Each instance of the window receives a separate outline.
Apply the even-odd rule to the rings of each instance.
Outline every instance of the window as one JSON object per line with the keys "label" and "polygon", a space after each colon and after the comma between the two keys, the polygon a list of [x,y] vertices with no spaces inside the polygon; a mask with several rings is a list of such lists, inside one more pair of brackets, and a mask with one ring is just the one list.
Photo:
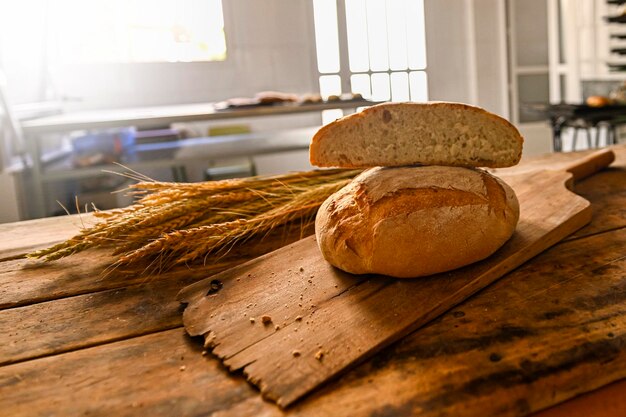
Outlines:
{"label": "window", "polygon": [[[378,101],[428,101],[425,44],[424,8],[422,0],[313,0],[320,93],[325,98],[345,92],[360,93],[366,98]],[[328,110],[323,115],[324,124],[344,115],[341,110]]]}
{"label": "window", "polygon": [[[11,14],[26,17],[31,8],[44,10],[41,22],[33,22],[33,25],[45,25],[44,39],[47,58],[51,64],[102,62],[121,63],[213,61],[225,60],[226,48],[221,0],[32,0],[27,2],[15,2]],[[41,32],[28,27],[29,19],[20,19],[21,26],[16,26],[13,33],[5,33],[8,39],[18,40]]]}

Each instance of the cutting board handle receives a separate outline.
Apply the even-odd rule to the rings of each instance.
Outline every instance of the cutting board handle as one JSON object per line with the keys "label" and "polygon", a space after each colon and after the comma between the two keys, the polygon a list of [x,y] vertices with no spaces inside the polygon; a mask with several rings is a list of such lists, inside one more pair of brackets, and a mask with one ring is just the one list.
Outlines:
{"label": "cutting board handle", "polygon": [[615,159],[614,151],[605,149],[593,153],[575,161],[565,166],[565,170],[573,175],[573,180],[576,182],[588,177],[609,166]]}

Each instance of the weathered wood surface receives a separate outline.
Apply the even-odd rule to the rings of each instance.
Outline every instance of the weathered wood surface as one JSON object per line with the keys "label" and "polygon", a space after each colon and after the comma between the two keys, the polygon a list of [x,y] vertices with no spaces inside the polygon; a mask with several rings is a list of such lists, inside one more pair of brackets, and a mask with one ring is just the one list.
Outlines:
{"label": "weathered wood surface", "polygon": [[[378,276],[359,278],[334,268],[324,261],[313,236],[238,267],[192,285],[181,293],[181,300],[189,304],[183,315],[185,327],[191,336],[204,336],[208,347],[233,371],[242,370],[249,380],[260,388],[263,396],[286,407],[342,372],[428,322],[589,222],[591,215],[588,202],[565,189],[564,185],[571,179],[571,174],[555,171],[534,171],[505,177],[519,198],[521,216],[515,234],[495,255],[480,263],[452,272],[415,280],[396,280]],[[567,167],[579,178],[587,176],[612,162],[615,156],[610,152],[603,152],[583,158]],[[223,288],[215,293],[209,289],[218,282]],[[271,318],[271,323],[263,323],[261,317]]]}
{"label": "weathered wood surface", "polygon": [[558,245],[449,313],[309,397],[285,413],[265,402],[240,377],[228,375],[215,359],[200,355],[201,343],[190,341],[179,329],[8,366],[0,367],[0,408],[9,415],[46,415],[52,409],[59,415],[179,415],[268,416],[291,415],[312,416],[345,415],[357,416],[460,415],[524,415],[615,379],[626,372],[626,326],[622,304],[626,296],[623,269],[626,229]]}
{"label": "weathered wood surface", "polygon": [[191,277],[199,280],[241,262],[236,259],[220,260],[201,268],[189,269],[184,268],[158,275],[148,276],[136,273],[132,274],[116,271],[105,275],[105,270],[115,259],[108,250],[93,249],[56,261],[49,263],[24,259],[11,260],[0,263],[0,309],[23,306],[57,299],[157,281],[161,282],[178,280]]}
{"label": "weathered wood surface", "polygon": [[0,261],[21,256],[27,253],[65,240],[73,236],[78,233],[83,224],[88,225],[94,222],[93,214],[84,214],[80,215],[75,215],[56,217],[53,222],[49,219],[41,219],[12,223],[0,224]]}
{"label": "weathered wood surface", "polygon": [[11,365],[0,367],[0,414],[7,416],[181,416],[208,415],[228,404],[232,405],[255,396],[254,390],[237,378],[227,375],[217,362],[201,355],[201,346],[185,336],[183,329],[175,329],[96,347]]}
{"label": "weathered wood surface", "polygon": [[9,329],[0,346],[0,366],[6,364],[82,348],[180,326],[181,322],[179,303],[175,301],[176,293],[187,283],[191,283],[192,279],[187,280],[159,281],[146,284],[71,297],[10,309],[0,314],[0,328]]}
{"label": "weathered wood surface", "polygon": [[[479,389],[466,391],[461,400],[467,405],[461,414],[458,403],[432,410],[427,415],[525,415],[626,375],[620,339],[626,328],[620,320],[626,281],[623,263],[624,249],[623,232],[626,222],[623,212],[626,175],[626,146],[616,147],[617,166],[576,184],[576,192],[610,210],[595,210],[591,224],[580,230],[580,238],[557,245],[435,321],[336,380],[284,413],[266,401],[239,376],[231,376],[213,357],[200,355],[202,343],[185,337],[181,328],[63,353],[51,351],[50,356],[0,367],[0,414],[13,416],[88,415],[164,415],[261,416],[306,415],[404,416],[417,414],[416,403],[427,401],[426,395],[444,397],[446,392],[454,393],[455,383],[482,368],[486,379],[477,381]],[[618,382],[541,412],[540,417],[625,415],[626,382]],[[604,355],[602,362],[588,361],[585,369],[549,366],[527,377],[534,368],[523,361],[535,353],[542,357],[555,347],[561,351],[577,347],[589,359]],[[485,394],[488,381],[498,369],[510,377],[504,390]],[[66,334],[80,333],[80,314],[67,314]],[[78,280],[74,292],[80,294],[91,291],[92,283],[87,279]],[[33,300],[45,298],[52,284],[32,289]],[[531,333],[511,326],[540,322],[541,331]],[[566,162],[571,154],[548,155],[539,165],[546,166],[554,157]],[[137,322],[130,308],[128,321],[120,320],[119,329],[127,328]],[[503,412],[494,412],[508,398],[518,405]],[[430,377],[443,388],[424,393]],[[604,344],[603,333],[619,351],[618,357]],[[558,306],[565,301],[572,311],[559,315]],[[494,352],[502,356],[499,361],[484,360]],[[603,325],[612,329],[613,338],[600,331]],[[424,374],[435,363],[440,371]],[[562,335],[571,336],[583,344],[574,344]],[[3,324],[0,330],[2,341],[7,333]],[[47,267],[38,269],[42,276],[47,275]],[[551,360],[563,358],[556,350]],[[526,350],[544,346],[546,351]],[[525,305],[521,301],[528,295],[532,295]],[[453,381],[448,388],[440,381]],[[0,289],[5,277],[0,272]],[[69,300],[71,293],[59,295]],[[11,285],[19,285],[16,276]],[[447,366],[447,354],[453,355]],[[457,353],[450,351],[461,344]],[[446,353],[435,357],[432,352]]]}
{"label": "weathered wood surface", "polygon": [[156,281],[177,281],[183,279],[199,280],[298,240],[303,232],[307,236],[314,230],[310,226],[301,231],[294,229],[286,234],[279,230],[259,241],[250,241],[246,248],[232,249],[227,256],[209,259],[204,265],[191,268],[182,267],[157,275],[146,275],[136,271],[106,270],[117,259],[110,255],[111,249],[92,249],[52,262],[27,259],[11,259],[0,263],[0,310],[12,307],[17,307],[56,299]]}

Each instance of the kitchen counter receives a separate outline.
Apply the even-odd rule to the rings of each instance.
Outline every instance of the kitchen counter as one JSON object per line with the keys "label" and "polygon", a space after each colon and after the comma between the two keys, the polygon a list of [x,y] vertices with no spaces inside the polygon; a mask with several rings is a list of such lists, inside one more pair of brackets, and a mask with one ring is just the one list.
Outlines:
{"label": "kitchen counter", "polygon": [[[90,250],[49,264],[23,259],[22,253],[66,239],[76,233],[82,222],[91,223],[91,216],[54,218],[0,225],[0,415],[86,415],[339,416],[477,415],[598,416],[626,415],[626,355],[626,146],[613,147],[617,158],[612,167],[575,184],[575,192],[591,201],[594,213],[591,223],[447,313],[362,364],[285,411],[264,400],[242,375],[232,375],[210,354],[203,354],[202,342],[185,335],[176,294],[183,287],[218,270],[214,267],[174,271],[158,276],[100,275],[112,259],[108,251]],[[555,168],[581,155],[562,153],[527,160],[514,169]],[[585,342],[577,350],[569,349],[582,338]]]}

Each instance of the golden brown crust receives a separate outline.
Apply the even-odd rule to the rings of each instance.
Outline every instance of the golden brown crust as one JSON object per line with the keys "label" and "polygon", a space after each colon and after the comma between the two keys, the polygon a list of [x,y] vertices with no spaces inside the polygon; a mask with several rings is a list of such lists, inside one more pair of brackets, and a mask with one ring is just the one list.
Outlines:
{"label": "golden brown crust", "polygon": [[429,167],[378,168],[366,171],[347,186],[326,200],[319,210],[316,220],[316,233],[319,246],[325,258],[333,265],[348,272],[359,274],[376,273],[403,278],[423,276],[454,269],[483,259],[497,250],[512,235],[519,216],[519,207],[513,191],[502,181],[481,170],[435,166]]}

